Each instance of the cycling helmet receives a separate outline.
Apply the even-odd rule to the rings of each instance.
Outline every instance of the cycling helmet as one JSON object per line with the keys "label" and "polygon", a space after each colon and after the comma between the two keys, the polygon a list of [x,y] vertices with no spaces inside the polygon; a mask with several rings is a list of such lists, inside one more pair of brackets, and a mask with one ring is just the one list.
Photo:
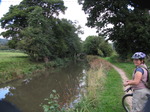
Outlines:
{"label": "cycling helmet", "polygon": [[146,54],[142,52],[136,52],[132,57],[132,59],[144,59],[146,56]]}

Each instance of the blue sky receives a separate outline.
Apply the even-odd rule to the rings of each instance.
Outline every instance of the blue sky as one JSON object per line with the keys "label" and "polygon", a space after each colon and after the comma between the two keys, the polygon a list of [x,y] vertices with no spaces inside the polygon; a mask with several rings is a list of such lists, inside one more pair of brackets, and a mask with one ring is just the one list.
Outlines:
{"label": "blue sky", "polygon": [[[65,13],[65,15],[61,14],[60,15],[59,17],[62,18],[66,18],[73,21],[78,21],[78,24],[81,25],[82,29],[84,32],[84,34],[78,36],[81,37],[82,40],[85,40],[87,36],[92,35],[97,35],[96,33],[96,29],[92,28],[94,29],[89,28],[86,26],[85,25],[87,21],[86,17],[88,16],[86,15],[85,14],[83,10],[82,12],[82,6],[77,3],[77,0],[64,0],[65,6],[68,7]],[[10,5],[15,5],[19,4],[22,0],[0,0],[1,1],[0,6],[0,18],[3,17],[3,14],[7,13],[9,9]],[[4,32],[4,30],[0,28],[0,34],[3,30]],[[1,36],[0,36],[1,39],[3,37]]]}

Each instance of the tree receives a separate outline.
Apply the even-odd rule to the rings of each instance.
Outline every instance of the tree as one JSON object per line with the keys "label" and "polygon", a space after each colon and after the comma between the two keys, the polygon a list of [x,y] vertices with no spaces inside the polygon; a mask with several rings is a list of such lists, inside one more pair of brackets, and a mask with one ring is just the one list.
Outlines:
{"label": "tree", "polygon": [[[83,6],[83,10],[89,15],[88,18],[87,26],[92,27],[96,27],[99,34],[112,41],[115,43],[115,48],[122,58],[126,59],[128,55],[137,51],[142,51],[148,54],[150,54],[149,48],[150,46],[150,25],[149,27],[150,21],[150,16],[147,9],[143,10],[142,10],[136,7],[132,7],[131,4],[130,0],[113,1],[111,0],[92,0],[94,1],[88,0],[80,0],[80,4],[84,5]],[[114,26],[111,28],[106,27],[110,24]]]}
{"label": "tree", "polygon": [[6,29],[7,31],[2,32],[3,37],[7,38],[11,38],[16,41],[16,42],[22,38],[22,35],[20,33],[22,30],[28,26],[28,19],[30,12],[31,12],[38,6],[42,8],[43,10],[43,15],[47,18],[52,18],[59,14],[61,11],[63,14],[66,8],[62,0],[23,0],[19,5],[11,6],[10,5],[9,12],[4,15],[5,16],[0,19],[1,25],[1,27]]}
{"label": "tree", "polygon": [[58,16],[60,12],[64,12],[66,8],[61,0],[33,0],[31,1],[27,0],[23,0],[19,5],[15,6],[11,6],[9,12],[0,20],[3,28],[7,29],[7,31],[6,32],[2,32],[2,35],[6,38],[11,38],[9,45],[14,48],[17,48],[23,50],[33,59],[37,61],[45,61],[52,60],[58,58],[71,57],[75,54],[79,52],[80,52],[81,41],[79,37],[78,36],[78,32],[80,32],[80,30],[78,26],[77,26],[71,21],[64,19],[60,19],[56,17]]}
{"label": "tree", "polygon": [[52,37],[51,37],[53,33],[51,29],[50,28],[50,22],[48,22],[47,18],[46,20],[43,14],[43,11],[41,7],[37,6],[30,14],[28,18],[28,27],[21,31],[21,35],[23,35],[23,39],[20,40],[17,45],[19,49],[22,49],[26,51],[26,53],[30,55],[33,59],[40,60],[44,60],[44,59],[52,56],[52,55],[49,49],[51,48],[50,44],[52,43]]}
{"label": "tree", "polygon": [[104,40],[105,39],[99,36],[88,36],[84,42],[83,45],[84,52],[91,55],[98,55],[104,57],[111,56],[112,52],[113,52],[112,48],[110,44]]}

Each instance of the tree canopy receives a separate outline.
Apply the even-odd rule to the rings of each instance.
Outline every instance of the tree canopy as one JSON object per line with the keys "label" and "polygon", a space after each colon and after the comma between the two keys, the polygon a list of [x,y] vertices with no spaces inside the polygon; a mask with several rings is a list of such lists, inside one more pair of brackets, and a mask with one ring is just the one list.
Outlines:
{"label": "tree canopy", "polygon": [[69,20],[63,19],[59,19],[58,16],[60,12],[64,13],[66,8],[63,1],[61,0],[23,0],[19,5],[11,6],[8,13],[5,14],[0,20],[2,28],[6,29],[6,31],[0,34],[4,36],[3,37],[11,39],[8,44],[11,48],[16,48],[24,50],[31,58],[38,61],[48,59],[46,60],[51,60],[56,58],[60,58],[71,57],[77,53],[80,52],[81,48],[81,41],[79,37],[78,38],[78,34],[80,31],[80,27],[78,26],[73,22]]}
{"label": "tree canopy", "polygon": [[[132,6],[130,0],[115,0],[117,1],[111,0],[79,0],[79,3],[83,5],[83,9],[88,16],[88,19],[87,26],[92,27],[96,27],[99,34],[99,35],[103,35],[106,39],[113,41],[115,43],[115,47],[120,56],[125,59],[129,55],[137,51],[142,51],[148,54],[150,54],[150,49],[149,51],[150,45],[150,15],[148,10],[146,9],[142,10],[137,7],[133,5]],[[106,27],[111,24],[114,27]]]}
{"label": "tree canopy", "polygon": [[99,36],[88,36],[84,42],[83,44],[83,48],[85,53],[91,55],[98,55],[102,57],[104,57],[111,56],[111,55],[113,51],[111,45],[107,42],[105,41],[103,37]]}

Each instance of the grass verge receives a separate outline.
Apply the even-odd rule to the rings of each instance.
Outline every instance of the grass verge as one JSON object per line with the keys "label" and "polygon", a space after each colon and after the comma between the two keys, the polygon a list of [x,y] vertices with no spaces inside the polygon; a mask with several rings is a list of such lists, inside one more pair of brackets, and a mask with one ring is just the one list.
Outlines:
{"label": "grass verge", "polygon": [[112,56],[114,57],[109,57],[103,58],[106,60],[118,67],[122,69],[126,72],[127,77],[130,79],[132,79],[132,75],[135,68],[134,64],[130,61],[131,62],[128,62],[118,61],[118,57],[116,56]]}
{"label": "grass verge", "polygon": [[34,76],[36,73],[37,72],[42,71],[40,70],[45,70],[45,68],[54,67],[61,65],[62,65],[66,62],[70,60],[64,59],[65,60],[60,59],[57,59],[46,64],[42,62],[34,62],[30,61],[28,55],[24,54],[25,53],[18,52],[12,51],[14,52],[6,51],[0,51],[0,83],[3,83],[20,78],[26,78]]}
{"label": "grass verge", "polygon": [[[106,61],[102,60],[104,59],[96,58],[98,59],[93,59],[97,61],[96,62],[94,61],[90,62],[90,65],[93,67],[89,69],[88,74],[87,82],[88,84],[87,89],[87,93],[86,95],[76,107],[74,111],[75,112],[124,112],[123,108],[121,104],[122,97],[124,94],[122,86],[122,81],[120,76],[114,69],[110,67],[110,64]],[[97,67],[99,63],[100,62],[104,64],[98,67]],[[94,68],[95,66],[96,68],[96,69]],[[97,64],[95,63],[98,62]]]}

